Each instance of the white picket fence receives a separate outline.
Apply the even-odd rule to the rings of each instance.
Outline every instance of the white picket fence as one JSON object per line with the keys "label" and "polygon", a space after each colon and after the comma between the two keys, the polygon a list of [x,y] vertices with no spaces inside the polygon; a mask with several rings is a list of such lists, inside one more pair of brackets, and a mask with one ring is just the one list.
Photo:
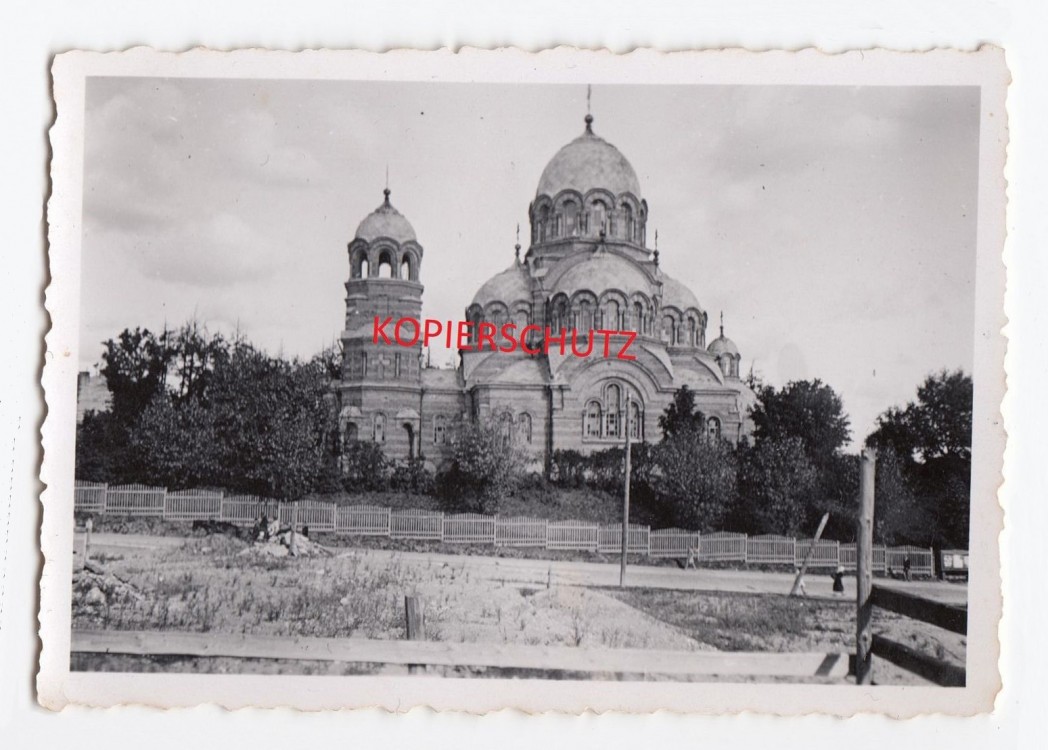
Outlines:
{"label": "white picket fence", "polygon": [[[622,524],[605,525],[577,520],[552,521],[529,517],[507,517],[470,513],[449,514],[419,509],[397,510],[371,505],[346,505],[314,499],[297,502],[297,525],[315,531],[358,536],[380,536],[396,539],[429,540],[448,543],[522,547],[540,547],[551,550],[591,551],[612,554],[621,551]],[[217,521],[250,526],[262,517],[277,518],[284,524],[291,524],[296,504],[250,495],[225,495],[222,491],[199,489],[170,492],[163,488],[135,485],[114,486],[76,481],[74,507],[77,512],[132,516],[152,516],[174,521]],[[629,524],[628,552],[656,558],[686,558],[694,555],[701,562],[730,562],[792,566],[803,563],[813,540],[771,535],[753,536],[732,532],[701,533],[677,528],[651,530],[647,525]],[[874,547],[874,570],[881,573],[901,572],[908,557],[912,575],[933,575],[933,552],[925,547]],[[856,561],[855,545],[820,539],[809,561],[809,567],[854,569]],[[951,551],[959,556],[967,551]]]}

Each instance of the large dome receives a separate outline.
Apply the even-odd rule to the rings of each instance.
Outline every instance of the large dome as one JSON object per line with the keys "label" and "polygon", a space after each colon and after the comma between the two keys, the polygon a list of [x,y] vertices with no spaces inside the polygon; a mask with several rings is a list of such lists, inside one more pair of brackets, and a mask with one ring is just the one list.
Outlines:
{"label": "large dome", "polygon": [[593,133],[591,125],[593,117],[586,115],[586,132],[560,149],[545,168],[541,176],[536,194],[553,197],[563,190],[572,189],[584,194],[595,188],[608,190],[617,196],[627,192],[640,199],[640,187],[638,178],[632,166],[617,148]]}
{"label": "large dome", "polygon": [[355,238],[364,240],[370,243],[383,236],[399,243],[416,240],[414,229],[405,217],[391,205],[389,198],[390,192],[388,188],[384,191],[385,197],[383,204],[365,218],[359,225],[355,234]]}

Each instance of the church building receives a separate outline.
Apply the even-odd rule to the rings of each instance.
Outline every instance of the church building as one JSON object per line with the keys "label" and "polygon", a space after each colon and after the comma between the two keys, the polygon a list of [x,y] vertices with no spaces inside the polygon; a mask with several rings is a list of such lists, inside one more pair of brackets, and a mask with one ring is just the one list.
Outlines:
{"label": "church building", "polygon": [[630,350],[635,360],[576,356],[569,351],[532,354],[522,351],[461,350],[457,369],[426,367],[421,340],[412,348],[372,342],[374,317],[421,318],[424,247],[408,220],[392,206],[388,187],[382,204],[360,223],[348,247],[350,275],[347,284],[343,371],[338,388],[342,439],[377,441],[390,459],[423,458],[437,468],[449,457],[457,427],[466,420],[495,420],[508,438],[525,444],[537,463],[546,464],[554,450],[572,449],[587,453],[623,444],[626,428],[634,441],[659,441],[658,419],[683,384],[694,390],[710,436],[735,442],[753,431],[747,414],[756,397],[740,378],[740,353],[720,324],[719,336],[707,343],[708,315],[692,291],[663,270],[658,249],[648,250],[648,208],[635,170],[618,149],[594,133],[592,116],[586,115],[584,132],[558,151],[544,169],[529,209],[530,243],[522,258],[519,243],[513,264],[481,285],[464,311],[465,319],[475,324],[515,322],[519,333],[526,325],[579,331],[580,341],[592,330],[632,331],[638,334]]}

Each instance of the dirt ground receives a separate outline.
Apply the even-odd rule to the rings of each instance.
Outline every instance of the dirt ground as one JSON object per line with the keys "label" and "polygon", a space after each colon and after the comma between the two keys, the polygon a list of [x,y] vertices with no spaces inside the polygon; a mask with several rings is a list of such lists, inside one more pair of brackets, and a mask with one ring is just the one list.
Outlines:
{"label": "dirt ground", "polygon": [[[790,599],[780,594],[753,594],[643,587],[622,590],[594,585],[577,585],[551,574],[522,577],[497,567],[476,565],[469,557],[431,558],[424,555],[343,554],[316,558],[276,558],[245,553],[246,543],[217,535],[155,545],[97,545],[92,560],[105,568],[106,577],[80,575],[74,579],[73,629],[123,629],[391,639],[405,638],[403,597],[419,596],[425,605],[426,639],[456,642],[684,650],[854,652],[854,606],[850,600]],[[877,632],[954,663],[964,664],[965,639],[889,613],[878,613]],[[73,668],[93,670],[237,671],[238,663],[229,659],[145,660],[128,657],[77,656]],[[264,673],[359,674],[385,670],[377,666],[285,665],[260,662],[238,668]],[[879,683],[917,684],[922,681],[883,662],[875,674]],[[457,672],[481,677],[475,669]]]}

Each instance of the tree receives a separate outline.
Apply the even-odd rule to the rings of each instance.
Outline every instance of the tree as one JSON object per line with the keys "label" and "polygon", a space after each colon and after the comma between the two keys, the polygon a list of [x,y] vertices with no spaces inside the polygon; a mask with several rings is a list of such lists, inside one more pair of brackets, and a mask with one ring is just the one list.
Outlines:
{"label": "tree", "polygon": [[168,349],[170,377],[174,382],[173,395],[176,400],[206,400],[209,383],[213,375],[214,367],[219,358],[227,353],[228,345],[221,335],[209,336],[206,329],[194,320],[187,323],[176,331],[167,333],[165,342]]}
{"label": "tree", "polygon": [[904,408],[893,407],[879,417],[876,430],[868,439],[868,444],[881,448],[887,447],[906,460],[926,462],[948,456],[970,461],[972,428],[973,386],[971,378],[959,370],[951,372],[944,370],[927,377],[917,390],[917,401],[908,403]]}
{"label": "tree", "polygon": [[242,342],[215,364],[209,399],[213,412],[215,439],[221,451],[221,475],[224,486],[273,497],[296,500],[330,484],[332,434],[337,429],[336,417],[329,398],[329,382],[323,369],[314,362],[304,364],[271,357]]}
{"label": "tree", "polygon": [[919,544],[927,541],[926,531],[932,521],[906,477],[904,461],[889,448],[878,452],[876,467],[874,532],[875,538],[886,545],[909,544]]}
{"label": "tree", "polygon": [[461,508],[487,513],[497,512],[501,499],[517,485],[521,478],[528,459],[523,447],[505,436],[497,421],[488,420],[481,422],[472,422],[462,425],[457,434],[450,468],[439,479],[439,490],[446,504],[455,509]]}
{"label": "tree", "polygon": [[663,414],[659,416],[659,426],[663,433],[664,439],[679,434],[691,432],[697,432],[705,434],[705,416],[695,408],[695,393],[685,384],[675,392],[673,400]]}
{"label": "tree", "polygon": [[750,414],[755,427],[754,440],[756,445],[766,441],[778,441],[794,438],[801,439],[806,455],[817,469],[824,469],[850,439],[850,424],[839,396],[831,387],[816,379],[811,381],[792,381],[778,391],[773,386],[761,386],[757,392],[758,399]]}
{"label": "tree", "polygon": [[708,439],[705,434],[692,430],[685,430],[670,435],[652,449],[652,466],[646,477],[646,482],[650,483],[658,503],[663,506],[665,514],[679,526],[704,531],[719,529],[735,503],[737,466],[734,450],[730,444],[724,441]]}
{"label": "tree", "polygon": [[165,334],[158,337],[146,329],[135,328],[134,330],[125,329],[115,340],[111,339],[103,343],[106,349],[102,356],[105,363],[101,370],[112,396],[112,411],[119,422],[129,427],[152,400],[155,394],[164,390],[172,354]]}
{"label": "tree", "polygon": [[917,399],[903,407],[892,407],[879,417],[876,430],[868,437],[867,444],[898,458],[900,474],[915,499],[908,533],[914,540],[935,545],[967,546],[969,529],[973,385],[970,377],[961,371],[944,370],[927,377],[917,390]]}
{"label": "tree", "polygon": [[772,440],[762,440],[747,452],[740,469],[741,498],[739,512],[739,521],[748,532],[766,534],[798,535],[808,531],[814,511],[812,500],[817,491],[819,478],[818,472],[808,457],[804,443],[799,437],[791,436]]}
{"label": "tree", "polygon": [[177,403],[168,393],[161,392],[156,394],[134,425],[129,436],[129,457],[136,470],[138,480],[152,484],[160,484],[172,490],[204,486],[212,486],[218,482],[222,457],[221,448],[216,441],[212,412],[196,396]]}

